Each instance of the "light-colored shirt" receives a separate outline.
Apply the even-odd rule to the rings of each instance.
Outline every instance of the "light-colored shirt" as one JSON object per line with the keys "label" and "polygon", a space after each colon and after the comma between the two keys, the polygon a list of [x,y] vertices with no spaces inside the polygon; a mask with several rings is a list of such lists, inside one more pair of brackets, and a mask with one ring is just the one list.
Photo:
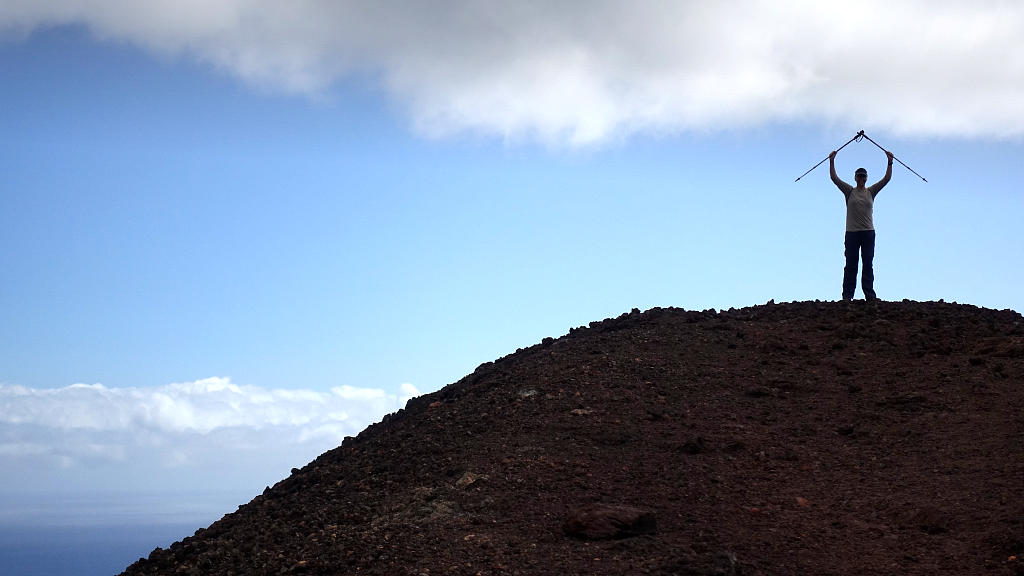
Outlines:
{"label": "light-colored shirt", "polygon": [[874,185],[859,189],[841,180],[834,183],[844,194],[847,206],[846,231],[859,231],[874,230],[873,221],[873,199],[888,181],[883,179]]}

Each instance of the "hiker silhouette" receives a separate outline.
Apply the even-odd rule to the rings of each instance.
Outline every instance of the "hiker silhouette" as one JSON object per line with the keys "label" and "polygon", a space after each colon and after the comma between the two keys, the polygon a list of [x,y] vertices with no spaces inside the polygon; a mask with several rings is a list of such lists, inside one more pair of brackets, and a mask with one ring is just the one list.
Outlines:
{"label": "hiker silhouette", "polygon": [[842,293],[842,298],[847,301],[853,300],[858,270],[858,256],[863,262],[861,284],[865,299],[869,301],[876,300],[877,296],[873,285],[874,281],[873,262],[875,246],[875,231],[873,223],[873,200],[891,178],[894,155],[887,150],[883,150],[887,157],[888,163],[886,172],[883,178],[871,186],[866,186],[867,172],[866,168],[858,168],[855,172],[855,187],[838,178],[835,168],[835,158],[837,151],[831,152],[829,156],[831,180],[844,193],[847,209],[845,243],[845,263]]}

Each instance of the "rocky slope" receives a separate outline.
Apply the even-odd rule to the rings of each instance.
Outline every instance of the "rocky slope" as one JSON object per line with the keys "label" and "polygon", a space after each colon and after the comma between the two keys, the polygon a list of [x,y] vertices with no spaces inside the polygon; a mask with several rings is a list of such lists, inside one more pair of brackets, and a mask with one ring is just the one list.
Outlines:
{"label": "rocky slope", "polygon": [[461,381],[409,402],[405,409],[366,429],[204,530],[129,567],[125,574],[622,575],[897,574],[1024,575],[1024,322],[1019,314],[955,304],[906,302],[813,302],[767,305],[721,312],[656,309],[595,323],[482,366]]}

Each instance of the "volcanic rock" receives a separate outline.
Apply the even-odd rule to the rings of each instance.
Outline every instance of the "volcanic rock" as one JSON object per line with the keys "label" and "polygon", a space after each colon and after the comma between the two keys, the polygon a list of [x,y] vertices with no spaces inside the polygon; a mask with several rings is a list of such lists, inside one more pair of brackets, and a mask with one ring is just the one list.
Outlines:
{"label": "volcanic rock", "polygon": [[632,506],[599,504],[571,511],[564,525],[563,530],[566,535],[593,540],[605,540],[635,536],[646,534],[653,534],[656,530],[656,518],[653,513]]}
{"label": "volcanic rock", "polygon": [[[783,575],[935,574],[1005,576],[1023,573],[1024,537],[1024,321],[1020,315],[949,302],[776,302],[730,311],[640,310],[582,327],[482,366],[458,382],[421,397],[317,458],[211,526],[130,566],[124,574],[200,574],[561,575],[704,574]],[[565,532],[566,520],[602,509],[657,517],[656,531],[632,529],[597,541]]]}

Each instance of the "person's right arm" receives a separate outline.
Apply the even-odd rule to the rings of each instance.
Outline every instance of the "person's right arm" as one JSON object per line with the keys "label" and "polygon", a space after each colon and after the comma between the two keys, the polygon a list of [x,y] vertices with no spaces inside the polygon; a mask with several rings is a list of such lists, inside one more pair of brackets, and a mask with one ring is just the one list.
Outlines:
{"label": "person's right arm", "polygon": [[832,151],[829,156],[830,170],[831,181],[847,196],[852,188],[848,183],[841,180],[838,176],[835,169],[834,159],[838,151]]}

